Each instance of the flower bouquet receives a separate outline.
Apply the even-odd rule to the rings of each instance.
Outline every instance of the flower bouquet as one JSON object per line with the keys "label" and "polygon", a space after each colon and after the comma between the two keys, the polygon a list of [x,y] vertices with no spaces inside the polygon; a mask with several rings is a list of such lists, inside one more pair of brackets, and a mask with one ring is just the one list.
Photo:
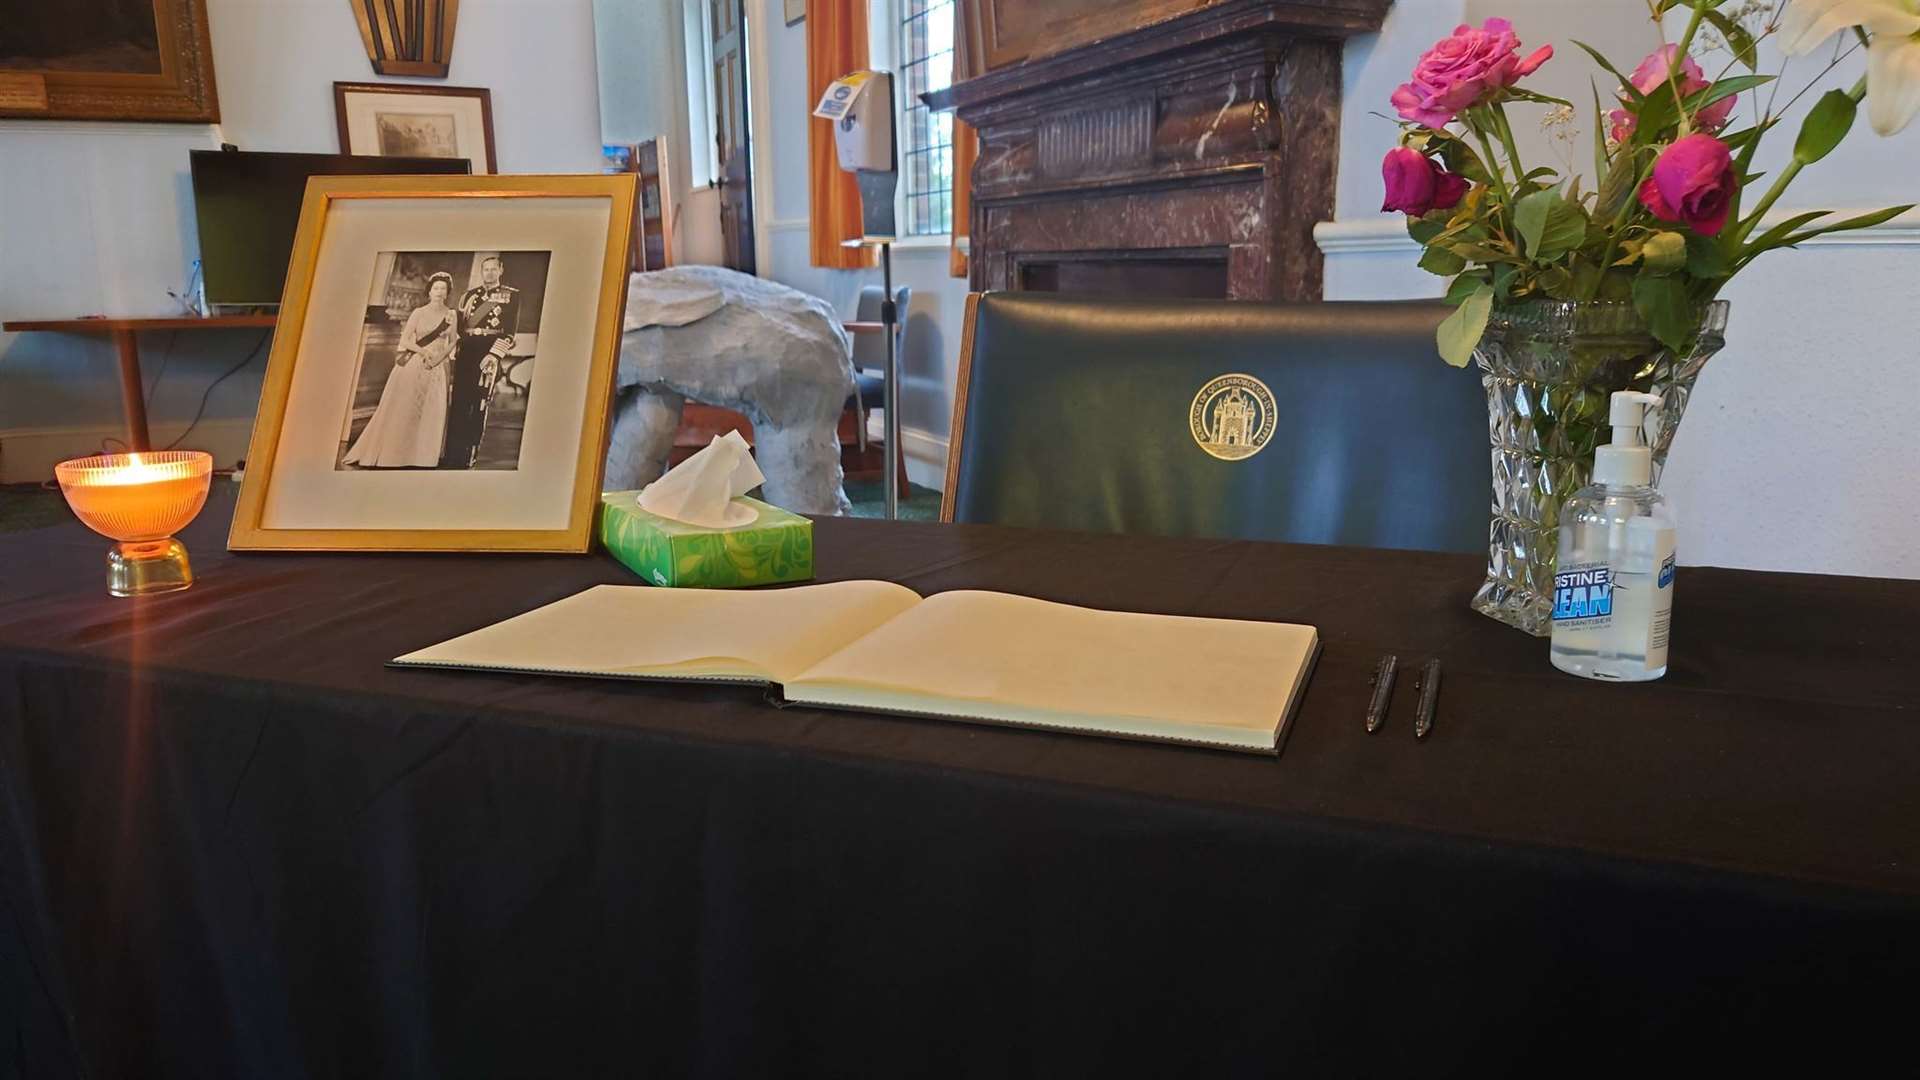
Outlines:
{"label": "flower bouquet", "polygon": [[[1829,233],[1873,227],[1913,208],[1909,204],[1836,221],[1829,210],[1769,219],[1771,209],[1803,169],[1829,155],[1850,132],[1863,99],[1875,131],[1892,135],[1920,111],[1920,0],[1646,0],[1655,21],[1684,10],[1685,30],[1626,73],[1580,42],[1611,83],[1605,107],[1595,86],[1591,179],[1522,163],[1507,107],[1524,103],[1548,109],[1542,126],[1559,134],[1575,119],[1573,103],[1524,88],[1523,80],[1555,56],[1551,44],[1523,56],[1513,26],[1502,18],[1462,27],[1421,56],[1410,80],[1391,95],[1402,135],[1383,163],[1387,210],[1405,212],[1409,234],[1425,249],[1419,265],[1450,280],[1445,297],[1456,308],[1437,331],[1440,356],[1457,367],[1477,359],[1487,384],[1494,451],[1494,498],[1488,574],[1473,607],[1536,634],[1545,634],[1559,505],[1589,476],[1593,447],[1608,434],[1607,401],[1613,391],[1631,388],[1662,393],[1666,404],[1648,419],[1657,476],[1700,367],[1721,345],[1727,306],[1716,298],[1729,280],[1761,254]],[[1866,49],[1868,73],[1848,89],[1830,88],[1806,109],[1788,162],[1754,200],[1754,155],[1765,137],[1852,52]],[[1791,57],[1838,42],[1821,72],[1782,102],[1779,76],[1759,73],[1759,44],[1770,37]]]}

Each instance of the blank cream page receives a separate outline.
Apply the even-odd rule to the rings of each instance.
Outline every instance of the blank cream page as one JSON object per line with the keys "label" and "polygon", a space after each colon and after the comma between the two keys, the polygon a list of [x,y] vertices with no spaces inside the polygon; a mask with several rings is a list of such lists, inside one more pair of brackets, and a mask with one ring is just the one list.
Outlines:
{"label": "blank cream page", "polygon": [[1318,645],[1314,628],[1290,624],[1107,612],[997,593],[962,591],[937,594],[784,685],[790,700],[861,707],[955,713],[983,718],[1270,747]]}
{"label": "blank cream page", "polygon": [[917,595],[902,586],[880,581],[856,581],[753,592],[603,585],[474,632],[395,659],[394,664],[670,678],[732,678],[779,682],[920,602]]}

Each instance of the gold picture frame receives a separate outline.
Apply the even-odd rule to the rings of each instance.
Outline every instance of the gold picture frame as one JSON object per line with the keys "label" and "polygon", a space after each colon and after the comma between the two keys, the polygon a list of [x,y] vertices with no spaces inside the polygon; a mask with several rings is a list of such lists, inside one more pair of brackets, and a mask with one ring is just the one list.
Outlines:
{"label": "gold picture frame", "polygon": [[206,0],[151,0],[150,23],[112,22],[98,15],[44,3],[27,4],[33,8],[61,7],[58,15],[41,15],[40,40],[15,23],[0,19],[0,119],[27,119],[165,122],[207,124],[220,122]]}
{"label": "gold picture frame", "polygon": [[[631,174],[547,176],[345,176],[312,178],[307,186],[228,547],[235,551],[403,551],[583,553],[589,549],[602,479],[624,309],[637,179]],[[373,322],[380,280],[364,273],[370,246],[375,267],[394,266],[395,252],[380,250],[390,235],[400,257],[472,254],[477,265],[494,264],[489,279],[466,294],[501,288],[501,255],[541,255],[542,310],[566,338],[551,351],[523,358],[558,366],[547,398],[503,375],[486,383],[489,400],[502,382],[527,398],[513,464],[485,473],[469,457],[457,502],[434,486],[451,482],[449,467],[395,468],[345,499],[327,493],[353,483],[350,453],[329,464],[319,435],[332,430],[323,406],[295,400],[296,388],[321,388],[353,405],[365,382],[364,359],[376,353],[366,336],[338,333],[330,320],[357,309]],[[315,524],[334,505],[359,507],[376,487],[398,517],[419,516],[431,505],[475,505],[478,517],[497,510],[499,492],[525,491],[529,481],[553,508],[551,524],[521,527],[373,527],[350,520]],[[555,214],[581,215],[545,252],[520,251]],[[397,221],[457,237],[416,252]],[[536,469],[523,469],[522,438],[532,439],[537,426],[551,451]],[[334,351],[351,350],[355,366],[344,375],[319,356],[321,344]],[[489,332],[466,329],[460,316],[446,320],[452,343]],[[576,416],[579,424],[571,458],[564,454]],[[303,367],[302,349],[315,342],[313,366]],[[342,446],[354,423],[351,413],[340,429]],[[563,320],[558,304],[581,316]],[[421,200],[417,210],[394,200]],[[498,217],[491,229],[478,214]]]}

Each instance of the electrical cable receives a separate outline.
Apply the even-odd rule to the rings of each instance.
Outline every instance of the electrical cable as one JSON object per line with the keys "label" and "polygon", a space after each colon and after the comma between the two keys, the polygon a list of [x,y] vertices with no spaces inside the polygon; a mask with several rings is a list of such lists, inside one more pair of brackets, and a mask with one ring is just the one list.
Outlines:
{"label": "electrical cable", "polygon": [[209,384],[204,393],[194,416],[187,427],[177,438],[161,449],[172,450],[179,446],[195,428],[202,418],[213,390],[224,381],[252,363],[259,355],[273,336],[270,330],[259,341],[243,360],[220,375]]}
{"label": "electrical cable", "polygon": [[163,349],[161,360],[154,374],[146,387],[146,401],[152,401],[155,390],[166,370],[178,335],[178,331],[170,331]]}

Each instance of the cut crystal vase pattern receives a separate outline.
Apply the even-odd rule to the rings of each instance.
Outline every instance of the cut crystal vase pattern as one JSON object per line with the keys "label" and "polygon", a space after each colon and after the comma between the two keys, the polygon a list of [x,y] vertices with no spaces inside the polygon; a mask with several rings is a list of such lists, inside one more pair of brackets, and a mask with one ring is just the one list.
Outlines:
{"label": "cut crystal vase pattern", "polygon": [[1590,481],[1594,447],[1610,442],[1609,399],[1615,390],[1634,389],[1660,394],[1664,404],[1647,412],[1646,422],[1656,485],[1701,368],[1723,345],[1728,306],[1721,300],[1702,308],[1699,329],[1689,349],[1678,355],[1656,341],[1630,302],[1537,300],[1496,307],[1476,355],[1488,401],[1492,475],[1492,502],[1486,579],[1470,603],[1474,610],[1537,636],[1548,636],[1559,511],[1565,499]]}

